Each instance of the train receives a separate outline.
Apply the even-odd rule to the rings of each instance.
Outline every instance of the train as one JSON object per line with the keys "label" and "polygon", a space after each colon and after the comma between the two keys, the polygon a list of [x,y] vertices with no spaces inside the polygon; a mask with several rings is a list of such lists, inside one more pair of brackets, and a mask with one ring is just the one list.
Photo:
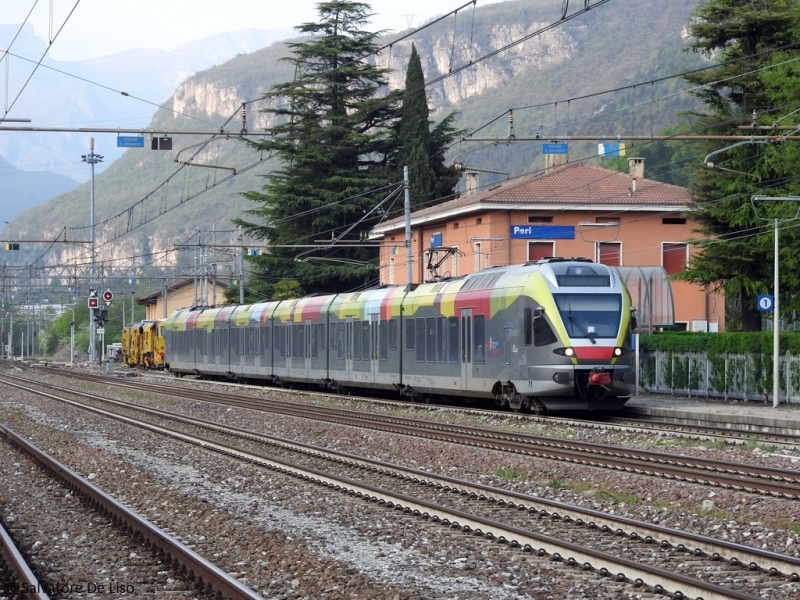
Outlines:
{"label": "train", "polygon": [[163,325],[163,320],[147,320],[133,323],[123,328],[121,347],[121,361],[132,367],[141,367],[145,369],[164,369],[165,363],[165,342],[162,331]]}
{"label": "train", "polygon": [[621,409],[635,391],[636,363],[632,340],[637,318],[627,288],[612,268],[581,258],[550,258],[519,265],[487,268],[471,274],[419,284],[379,286],[361,291],[216,307],[183,307],[162,320],[131,325],[129,362],[146,361],[144,345],[135,350],[132,338],[153,336],[152,364],[138,366],[161,367],[179,377],[187,375],[286,386],[310,385],[340,393],[367,389],[422,403],[445,398],[466,402],[485,400],[511,410],[539,413],[565,411],[613,411]]}

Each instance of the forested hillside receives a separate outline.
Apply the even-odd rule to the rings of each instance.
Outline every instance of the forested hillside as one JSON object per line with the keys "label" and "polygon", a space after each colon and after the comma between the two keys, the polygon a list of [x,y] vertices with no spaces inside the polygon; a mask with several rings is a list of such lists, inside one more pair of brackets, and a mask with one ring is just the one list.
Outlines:
{"label": "forested hillside", "polygon": [[[393,88],[402,85],[412,41],[420,55],[428,87],[427,92],[434,119],[458,109],[458,127],[481,136],[496,136],[504,141],[510,129],[506,111],[513,109],[516,136],[540,135],[544,138],[588,133],[609,136],[655,133],[678,122],[678,113],[693,105],[688,95],[674,93],[687,85],[678,79],[647,83],[701,65],[700,55],[682,52],[684,28],[696,0],[615,0],[558,25],[562,3],[551,0],[519,0],[470,9],[384,49],[377,62],[397,70],[391,81]],[[252,208],[239,193],[261,187],[275,160],[256,152],[232,135],[218,137],[204,146],[211,136],[173,135],[173,151],[142,149],[131,149],[96,178],[97,259],[114,265],[175,264],[176,254],[167,250],[188,240],[227,242],[235,237],[230,221]],[[172,110],[157,110],[149,134],[157,135],[165,129],[239,132],[244,126],[241,103],[257,100],[275,83],[292,80],[291,66],[280,60],[289,53],[281,42],[192,76],[167,103]],[[22,238],[55,237],[66,227],[71,239],[88,238],[90,187],[86,184],[26,212],[13,223]],[[452,148],[450,156],[479,169],[507,172],[511,177],[542,168],[541,143],[517,142],[511,145],[502,143],[474,151],[480,144],[462,143]],[[67,264],[85,261],[85,248],[63,245],[50,248],[38,264]],[[246,127],[251,134],[268,125],[259,110],[265,102],[247,104]],[[571,143],[569,161],[588,159],[596,154],[596,143]],[[22,248],[19,261],[38,258],[42,248]],[[97,137],[97,152],[116,143],[113,135]],[[381,41],[387,43],[400,37],[398,33]],[[175,160],[197,164],[185,166]]]}

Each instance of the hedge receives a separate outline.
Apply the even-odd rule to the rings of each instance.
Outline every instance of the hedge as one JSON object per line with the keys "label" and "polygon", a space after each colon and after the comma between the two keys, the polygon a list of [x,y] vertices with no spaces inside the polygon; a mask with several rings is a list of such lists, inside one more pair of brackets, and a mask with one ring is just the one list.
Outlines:
{"label": "hedge", "polygon": [[[735,332],[716,333],[690,332],[657,332],[650,335],[640,335],[639,340],[641,350],[645,352],[665,351],[678,352],[702,352],[709,355],[730,353],[735,354],[742,354],[747,353],[773,355],[774,336],[772,332],[755,332],[751,333]],[[780,354],[800,355],[800,333],[780,332],[779,345]]]}

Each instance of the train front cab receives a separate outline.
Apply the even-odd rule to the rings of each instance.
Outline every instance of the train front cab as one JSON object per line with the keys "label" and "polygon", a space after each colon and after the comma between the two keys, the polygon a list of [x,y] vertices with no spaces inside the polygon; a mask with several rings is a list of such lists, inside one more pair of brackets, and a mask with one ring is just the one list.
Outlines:
{"label": "train front cab", "polygon": [[[533,277],[526,293],[529,300],[523,310],[522,319],[530,329],[530,344],[525,346],[526,356],[521,363],[514,386],[518,392],[527,396],[531,405],[537,404],[549,411],[603,411],[620,409],[635,391],[635,358],[631,345],[633,317],[629,292],[616,275],[605,266],[592,263],[556,262],[545,266]],[[548,292],[543,293],[543,284],[547,284]]]}

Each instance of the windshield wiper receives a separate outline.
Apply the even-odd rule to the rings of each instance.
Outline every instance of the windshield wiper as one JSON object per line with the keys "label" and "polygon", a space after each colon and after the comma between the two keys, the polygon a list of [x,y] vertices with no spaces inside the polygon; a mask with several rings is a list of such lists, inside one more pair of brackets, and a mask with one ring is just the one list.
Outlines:
{"label": "windshield wiper", "polygon": [[568,317],[570,322],[577,326],[583,335],[590,340],[592,344],[596,344],[596,341],[593,335],[594,334],[590,334],[580,321],[572,314],[571,306],[570,304]]}

